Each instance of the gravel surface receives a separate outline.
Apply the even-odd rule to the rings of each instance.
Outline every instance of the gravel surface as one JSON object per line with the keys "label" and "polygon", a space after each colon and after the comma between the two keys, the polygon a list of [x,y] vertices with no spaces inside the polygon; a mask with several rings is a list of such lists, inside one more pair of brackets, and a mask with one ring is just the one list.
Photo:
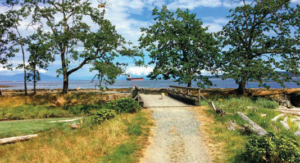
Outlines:
{"label": "gravel surface", "polygon": [[156,122],[156,126],[154,130],[153,136],[154,137],[150,139],[151,143],[146,149],[144,158],[140,160],[143,163],[202,163],[207,163],[211,162],[204,142],[203,142],[199,128],[200,123],[196,119],[196,115],[190,107],[171,107],[167,108],[165,107],[163,108],[150,108],[153,112],[153,116]]}

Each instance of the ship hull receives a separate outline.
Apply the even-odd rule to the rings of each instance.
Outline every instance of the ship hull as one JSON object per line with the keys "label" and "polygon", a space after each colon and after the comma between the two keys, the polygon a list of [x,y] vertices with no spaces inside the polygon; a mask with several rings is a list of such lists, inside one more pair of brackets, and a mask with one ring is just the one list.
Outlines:
{"label": "ship hull", "polygon": [[142,78],[126,78],[126,80],[131,81],[142,81],[144,79]]}

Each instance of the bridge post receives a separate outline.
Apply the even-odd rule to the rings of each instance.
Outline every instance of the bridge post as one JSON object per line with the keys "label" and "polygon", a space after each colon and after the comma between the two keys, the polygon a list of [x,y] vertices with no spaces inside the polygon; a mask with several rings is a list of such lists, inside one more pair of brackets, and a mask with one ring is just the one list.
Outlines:
{"label": "bridge post", "polygon": [[200,92],[201,94],[200,89],[198,89],[198,98],[199,104],[197,105],[201,106],[201,98],[200,94]]}

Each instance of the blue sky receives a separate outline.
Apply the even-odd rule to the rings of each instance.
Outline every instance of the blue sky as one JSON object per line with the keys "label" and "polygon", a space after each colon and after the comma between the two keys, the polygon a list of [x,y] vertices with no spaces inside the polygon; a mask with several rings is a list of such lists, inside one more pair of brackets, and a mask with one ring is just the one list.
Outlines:
{"label": "blue sky", "polygon": [[[227,15],[229,15],[229,9],[241,4],[231,0],[177,0],[173,1],[169,0],[108,0],[108,4],[106,7],[106,13],[105,17],[115,25],[117,30],[126,40],[130,40],[134,45],[138,45],[138,38],[141,36],[140,27],[147,27],[154,23],[152,13],[153,7],[160,7],[163,5],[167,5],[170,10],[174,11],[178,8],[184,9],[189,8],[191,13],[196,13],[197,17],[201,19],[205,26],[209,26],[209,32],[216,32],[222,29],[222,26],[228,22]],[[126,69],[127,73],[134,75],[146,75],[152,70],[154,65],[151,65],[146,68],[144,67],[134,67],[132,60],[124,58],[117,59],[127,62],[129,65]],[[94,75],[88,71],[91,66],[84,66],[82,69],[74,73],[69,77],[72,79],[83,79],[90,80]],[[58,60],[52,64],[47,71],[40,71],[46,75],[56,76],[56,69],[60,68],[60,61]],[[24,35],[32,33],[33,29],[26,29],[25,25],[28,24],[29,20],[24,20],[21,24],[21,33]],[[4,70],[0,65],[0,75],[12,75],[22,73],[21,69],[13,71]],[[15,66],[23,61],[20,54],[11,60]],[[0,13],[4,13],[8,8],[0,4]],[[96,8],[99,2],[96,0],[92,0],[92,5]],[[292,4],[299,4],[300,0],[292,0]],[[74,67],[79,64],[79,62],[71,62]],[[146,62],[150,60],[147,56],[147,52],[145,52],[146,58],[145,57]],[[2,2],[5,0],[0,0]]]}

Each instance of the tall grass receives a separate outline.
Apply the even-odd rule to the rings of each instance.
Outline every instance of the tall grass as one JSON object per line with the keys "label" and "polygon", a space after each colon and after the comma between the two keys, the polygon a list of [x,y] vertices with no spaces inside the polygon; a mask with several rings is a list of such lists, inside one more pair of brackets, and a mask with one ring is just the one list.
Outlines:
{"label": "tall grass", "polygon": [[149,125],[148,118],[150,114],[143,111],[135,114],[122,114],[113,119],[104,122],[100,125],[91,128],[89,127],[84,127],[77,130],[71,130],[70,128],[60,129],[53,129],[44,133],[41,133],[38,138],[25,142],[0,146],[0,162],[48,162],[52,163],[61,162],[115,162],[119,160],[130,162],[137,161],[144,143],[149,132],[148,125]]}
{"label": "tall grass", "polygon": [[[294,137],[293,133],[299,129],[294,123],[289,122],[291,129],[290,131],[283,128],[279,121],[273,122],[270,120],[280,113],[275,111],[278,106],[274,101],[267,100],[262,98],[254,99],[246,97],[232,97],[230,98],[223,98],[215,99],[214,102],[217,108],[222,108],[227,114],[222,117],[214,113],[211,109],[207,109],[206,112],[207,116],[213,118],[214,122],[210,127],[212,130],[210,137],[214,140],[212,141],[218,142],[224,145],[225,158],[226,162],[244,162],[239,157],[244,150],[245,145],[248,141],[250,135],[245,135],[237,130],[231,131],[226,128],[229,121],[234,121],[240,126],[247,123],[239,117],[236,113],[238,112],[242,112],[248,116],[252,120],[270,133],[287,136],[300,141],[300,138]],[[266,114],[266,116],[262,115]]]}

